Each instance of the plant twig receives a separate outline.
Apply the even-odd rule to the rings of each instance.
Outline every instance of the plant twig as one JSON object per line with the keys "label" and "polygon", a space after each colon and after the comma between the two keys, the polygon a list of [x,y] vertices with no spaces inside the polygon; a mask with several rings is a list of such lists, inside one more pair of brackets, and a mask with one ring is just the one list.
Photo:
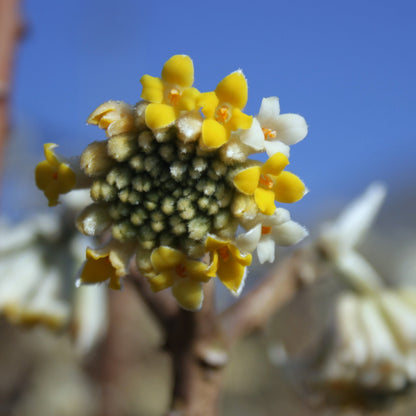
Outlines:
{"label": "plant twig", "polygon": [[1,0],[0,3],[0,173],[3,169],[2,163],[4,158],[4,154],[9,128],[9,103],[15,48],[22,31],[22,24],[19,12],[19,0]]}
{"label": "plant twig", "polygon": [[270,317],[275,313],[285,304],[295,297],[299,291],[307,284],[313,283],[320,273],[317,269],[320,263],[314,258],[315,254],[313,250],[299,250],[288,257],[276,266],[266,278],[253,290],[222,313],[220,319],[223,330],[227,337],[227,341],[230,346],[243,337],[253,331],[264,327]]}

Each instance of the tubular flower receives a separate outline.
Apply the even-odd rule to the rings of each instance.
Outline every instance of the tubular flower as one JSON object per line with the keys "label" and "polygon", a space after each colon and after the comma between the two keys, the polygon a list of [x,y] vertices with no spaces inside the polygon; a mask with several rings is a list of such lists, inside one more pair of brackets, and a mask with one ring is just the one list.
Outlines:
{"label": "tubular flower", "polygon": [[238,70],[225,77],[217,86],[214,92],[202,93],[198,103],[202,106],[202,111],[206,118],[203,122],[202,129],[201,139],[203,147],[211,149],[215,149],[220,147],[226,143],[230,137],[231,132],[240,129],[246,129],[250,128],[252,121],[252,117],[245,114],[241,111],[246,106],[248,91],[247,82],[242,72]]}
{"label": "tubular flower", "polygon": [[254,195],[255,202],[262,213],[268,215],[272,215],[275,211],[275,206],[274,201],[290,203],[301,199],[305,193],[305,187],[298,177],[288,172],[283,172],[283,170],[289,162],[287,157],[281,153],[277,153],[270,157],[264,165],[260,166],[253,166],[243,170],[236,175],[233,180],[234,184],[239,191],[248,195]]}
{"label": "tubular flower", "polygon": [[214,236],[208,236],[205,246],[206,251],[211,254],[212,264],[216,265],[217,271],[217,275],[220,280],[234,295],[238,296],[241,292],[243,288],[246,275],[246,267],[250,265],[252,260],[251,254],[242,254],[233,242],[219,239]]}
{"label": "tubular flower", "polygon": [[275,258],[275,245],[286,246],[290,246],[296,244],[305,238],[308,234],[305,228],[299,224],[291,220],[289,211],[283,208],[277,208],[274,214],[269,216],[259,213],[255,219],[244,224],[248,231],[237,236],[236,242],[238,247],[242,250],[248,252],[252,252],[257,248],[257,253],[260,263],[269,262],[273,262]]}
{"label": "tubular flower", "polygon": [[[87,248],[85,263],[78,284],[89,284],[109,281],[110,288],[117,289],[121,287],[121,279],[127,272],[129,263],[134,257],[137,268],[148,280],[153,291],[169,288],[181,307],[192,311],[202,306],[204,283],[216,276],[235,294],[239,294],[242,289],[247,266],[251,263],[251,252],[256,246],[248,244],[241,253],[236,243],[237,231],[240,225],[249,230],[260,212],[270,216],[277,210],[273,201],[294,202],[304,194],[305,186],[296,176],[283,170],[288,163],[287,157],[279,152],[263,164],[246,159],[252,152],[248,146],[243,147],[240,135],[251,126],[252,117],[241,112],[247,101],[247,82],[241,71],[237,71],[224,78],[213,92],[201,94],[192,87],[194,76],[191,58],[176,54],[165,63],[160,79],[146,75],[140,80],[143,85],[142,100],[134,105],[111,100],[101,105],[90,115],[88,122],[105,130],[107,138],[89,144],[79,158],[85,184],[90,188],[92,203],[82,210],[75,222],[79,231],[88,236],[99,237],[109,242],[100,249]],[[230,147],[223,146],[231,136]]]}
{"label": "tubular flower", "polygon": [[245,144],[250,146],[254,149],[262,151],[266,149],[267,155],[271,156],[279,152],[289,156],[289,146],[297,143],[305,138],[307,134],[307,125],[305,119],[301,116],[297,114],[280,114],[279,98],[275,97],[263,98],[259,113],[254,119],[251,128],[241,134],[241,141]]}
{"label": "tubular flower", "polygon": [[151,256],[151,261],[154,272],[154,276],[148,277],[152,290],[156,292],[171,287],[172,293],[182,307],[188,310],[197,310],[202,306],[203,296],[202,284],[208,281],[211,277],[215,277],[216,271],[215,267],[209,266],[199,261],[193,260],[189,258],[181,251],[166,246],[162,246],[153,250]]}
{"label": "tubular flower", "polygon": [[63,159],[55,153],[54,149],[58,145],[51,143],[46,143],[44,147],[45,160],[41,162],[36,166],[35,175],[36,184],[39,189],[43,191],[49,202],[48,206],[56,206],[59,202],[59,195],[67,193],[75,187],[77,181],[76,174],[67,161]]}
{"label": "tubular flower", "polygon": [[147,106],[145,113],[146,124],[152,129],[159,129],[171,125],[178,117],[182,111],[193,111],[196,107],[196,100],[199,95],[198,89],[192,88],[194,77],[193,61],[186,55],[175,55],[168,60],[163,67],[162,71],[161,78],[153,77],[149,75],[144,75],[140,81],[143,86],[141,98],[152,103]]}

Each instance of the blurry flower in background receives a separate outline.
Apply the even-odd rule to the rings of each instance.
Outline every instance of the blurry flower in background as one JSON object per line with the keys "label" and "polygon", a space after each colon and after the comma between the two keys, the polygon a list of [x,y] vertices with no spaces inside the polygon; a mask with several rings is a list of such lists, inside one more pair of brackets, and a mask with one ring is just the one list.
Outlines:
{"label": "blurry flower in background", "polygon": [[4,218],[0,224],[1,236],[8,236],[0,241],[0,312],[13,324],[26,327],[41,325],[53,330],[65,330],[70,324],[74,331],[77,350],[82,354],[87,352],[102,335],[106,326],[106,297],[101,287],[94,291],[84,288],[75,291],[74,276],[81,265],[87,239],[75,232],[73,225],[75,210],[90,199],[83,191],[64,198],[61,210],[45,214],[34,215],[15,225],[8,224]]}

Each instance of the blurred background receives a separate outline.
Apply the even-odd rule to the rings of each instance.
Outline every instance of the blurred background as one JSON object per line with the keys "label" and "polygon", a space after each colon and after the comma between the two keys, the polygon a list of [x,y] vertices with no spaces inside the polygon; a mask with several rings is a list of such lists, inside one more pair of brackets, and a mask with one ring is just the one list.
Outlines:
{"label": "blurred background", "polygon": [[[415,185],[416,134],[414,124],[416,110],[415,3],[409,0],[388,1],[352,0],[348,2],[293,0],[244,2],[235,0],[200,3],[192,1],[161,2],[93,0],[58,2],[54,0],[28,0],[20,3],[24,29],[16,50],[11,95],[11,129],[4,160],[0,198],[0,214],[13,222],[47,209],[46,199],[34,186],[33,168],[43,158],[42,143],[58,142],[60,152],[68,156],[78,155],[90,141],[103,139],[104,133],[86,125],[87,116],[100,104],[110,99],[123,100],[132,104],[140,100],[142,74],[159,76],[163,63],[173,54],[188,54],[193,58],[195,69],[195,86],[202,91],[212,90],[223,77],[240,67],[248,79],[249,97],[245,112],[256,115],[263,97],[279,96],[282,113],[298,113],[305,117],[309,127],[307,138],[292,148],[290,169],[304,180],[311,192],[291,209],[292,217],[314,232],[321,221],[336,214],[337,210],[375,180],[387,184],[388,197],[367,252],[390,279],[406,248],[407,258],[416,254]],[[84,406],[77,414],[95,414],[94,401],[81,396],[90,389],[90,397],[98,397],[97,388],[82,366],[73,363],[70,345],[64,337],[46,336],[40,328],[26,334],[2,321],[4,334],[1,357],[8,374],[35,374],[24,388],[8,391],[12,383],[2,382],[2,398],[17,394],[15,415],[33,414],[33,406],[41,406],[30,395],[48,395],[48,389],[39,380],[62,380],[68,373],[73,375],[70,386],[86,385],[84,393],[77,390]],[[248,340],[240,346],[231,367],[225,402],[226,415],[276,415],[308,415],[316,412],[292,378],[295,371],[270,368],[266,355],[266,340]],[[159,383],[167,378],[166,357],[154,351],[160,340],[152,322],[134,297],[126,327],[132,332],[139,327],[143,338],[134,332],[135,347],[123,357],[126,362],[139,361],[138,367],[123,374],[123,397],[127,414],[159,415],[168,401],[168,390]],[[290,337],[303,332],[300,309],[292,305],[291,314],[297,322]],[[49,374],[46,370],[49,357],[55,357],[63,373]],[[396,413],[413,415],[411,403]],[[0,407],[0,415],[10,414],[10,403]],[[41,414],[73,415],[74,407],[65,413],[48,413],[47,407]],[[302,304],[314,308],[312,301],[303,299]],[[318,293],[335,290],[324,285]],[[329,314],[318,310],[318,320]],[[98,374],[88,366],[88,374]],[[39,341],[28,344],[30,337]],[[63,363],[57,357],[69,359]],[[147,400],[153,393],[155,400]]]}

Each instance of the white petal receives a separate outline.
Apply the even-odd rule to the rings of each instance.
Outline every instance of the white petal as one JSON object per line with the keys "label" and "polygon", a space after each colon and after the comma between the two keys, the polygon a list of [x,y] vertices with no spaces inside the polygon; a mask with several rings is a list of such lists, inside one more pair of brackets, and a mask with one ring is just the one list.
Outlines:
{"label": "white petal", "polygon": [[259,122],[256,118],[253,118],[252,124],[250,128],[245,130],[241,130],[239,135],[241,142],[245,144],[258,151],[263,151],[265,145],[264,134],[262,130],[261,126]]}
{"label": "white petal", "polygon": [[257,255],[260,263],[262,264],[267,261],[268,262],[273,263],[275,259],[275,242],[269,237],[265,237],[260,240],[260,241],[257,246]]}
{"label": "white petal", "polygon": [[263,216],[265,217],[264,222],[263,220],[264,225],[271,226],[279,225],[284,223],[288,221],[290,221],[290,213],[287,209],[283,208],[277,208],[273,215],[269,216]]}
{"label": "white petal", "polygon": [[287,157],[291,156],[290,155],[290,149],[288,145],[279,140],[264,140],[264,146],[267,153],[269,157],[273,156],[274,154],[279,152],[284,154]]}
{"label": "white petal", "polygon": [[256,248],[261,238],[261,224],[259,224],[254,227],[248,231],[237,236],[236,240],[236,244],[240,251],[248,253],[252,253]]}
{"label": "white petal", "polygon": [[290,246],[296,244],[302,240],[308,235],[308,231],[304,227],[297,223],[293,221],[287,221],[287,222],[272,228],[272,234],[274,239],[278,245],[283,246]]}
{"label": "white petal", "polygon": [[366,233],[371,225],[377,214],[385,197],[386,191],[385,187],[381,184],[375,183],[370,186],[362,195],[346,207],[335,222],[329,225],[323,230],[323,234],[327,233],[335,237],[341,242],[343,246],[351,248],[355,246],[362,238]]}
{"label": "white petal", "polygon": [[276,137],[272,140],[278,140],[288,145],[292,145],[302,140],[306,137],[308,130],[307,125],[305,119],[301,116],[297,114],[283,114],[274,122],[272,126],[268,127],[276,131]]}
{"label": "white petal", "polygon": [[280,106],[278,97],[269,97],[267,98],[263,98],[260,109],[259,113],[256,117],[262,127],[270,128],[271,125],[278,119],[280,112]]}
{"label": "white petal", "polygon": [[347,251],[343,251],[338,257],[333,260],[337,268],[350,283],[359,290],[372,292],[383,286],[382,280],[372,266],[359,254],[352,250]]}
{"label": "white petal", "polygon": [[73,324],[76,349],[79,354],[87,354],[97,343],[102,337],[106,331],[108,324],[107,294],[109,290],[103,285],[96,285],[94,286],[83,286],[77,289],[75,293],[73,319]]}

